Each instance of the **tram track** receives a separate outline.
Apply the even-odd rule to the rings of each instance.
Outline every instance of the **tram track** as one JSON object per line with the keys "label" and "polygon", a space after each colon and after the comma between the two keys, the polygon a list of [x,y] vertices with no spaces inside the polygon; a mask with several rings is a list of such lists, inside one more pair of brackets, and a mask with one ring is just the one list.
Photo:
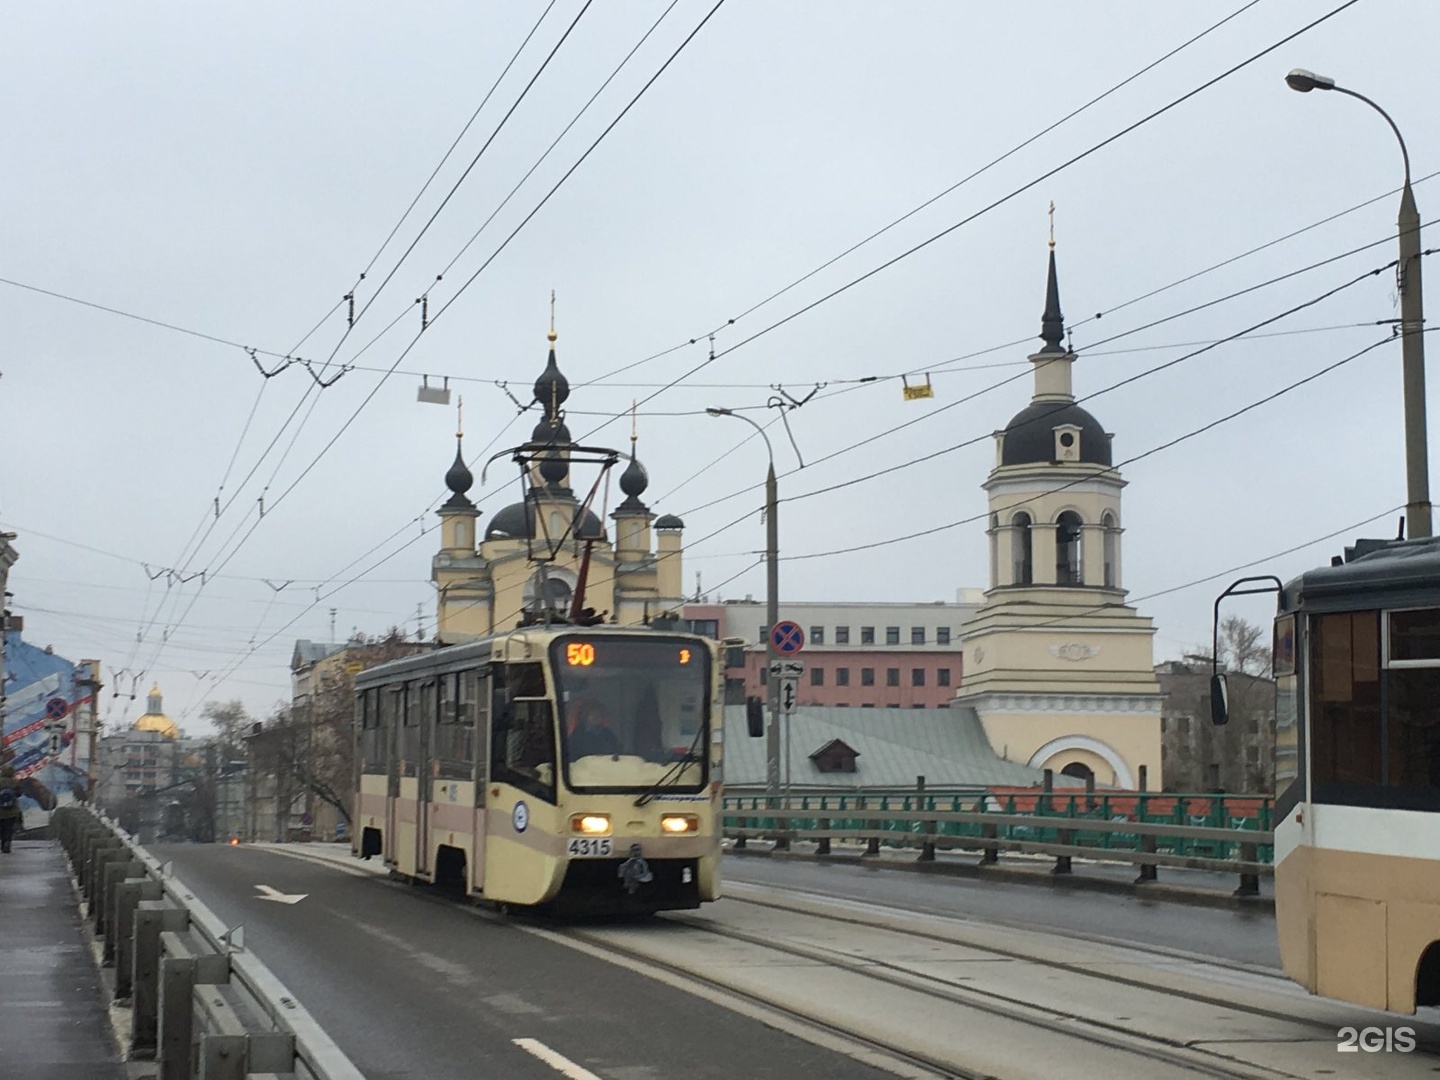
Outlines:
{"label": "tram track", "polygon": [[[895,926],[893,922],[882,921],[880,906],[849,901],[848,905],[876,908],[875,918],[825,913],[827,920],[889,932],[921,940],[960,946],[1005,959],[1038,964],[1059,971],[1184,1000],[1191,1003],[1242,1012],[1250,1016],[1308,1027],[1333,1037],[1334,1025],[1272,1009],[1239,1003],[1234,999],[1165,985],[1075,963],[1045,958],[1032,951],[1004,947],[982,940],[982,934],[944,933]],[[1203,963],[1210,968],[1273,980],[1278,987],[1288,988],[1292,985],[1276,971],[1221,958],[1201,957],[1188,952],[1048,927],[1044,932],[1068,940],[1106,946],[1168,962]],[[726,899],[756,907],[802,914],[814,914],[813,909],[752,897],[738,896],[731,892]],[[1035,927],[987,920],[987,924],[1021,932],[1034,932]],[[1417,1047],[1431,1054],[1440,1053],[1440,1038],[1432,1037]],[[958,931],[969,927],[966,922],[935,913],[923,913],[932,918],[948,920]],[[831,898],[801,890],[787,890],[814,896],[818,900]]]}
{"label": "tram track", "polygon": [[[1064,1039],[1114,1052],[1191,1075],[1228,1080],[1277,1080],[1299,1076],[1241,1061],[1075,1013],[1067,1013],[990,990],[960,986],[947,980],[872,959],[858,961],[836,950],[772,940],[697,916],[668,914],[663,921],[706,935],[716,936],[858,976],[866,980],[1032,1028],[1038,1028]],[[755,993],[688,965],[646,955],[643,962],[729,995],[735,995],[851,1041],[858,1042],[926,1070],[925,1075],[980,1080],[995,1080],[995,1072],[970,1068],[879,1038],[864,1035],[824,1017],[817,1009],[797,1007],[768,994]],[[635,958],[623,945],[611,940],[603,929],[572,927],[548,931],[563,939],[580,943],[611,958]]]}

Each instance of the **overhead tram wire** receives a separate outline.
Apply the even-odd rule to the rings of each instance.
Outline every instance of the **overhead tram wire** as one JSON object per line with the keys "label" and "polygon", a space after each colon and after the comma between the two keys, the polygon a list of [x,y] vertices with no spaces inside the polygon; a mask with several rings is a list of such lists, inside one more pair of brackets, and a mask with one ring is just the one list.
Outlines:
{"label": "overhead tram wire", "polygon": [[[891,230],[1076,117],[1255,6],[1261,0],[1250,0],[1231,13],[1027,138],[943,190],[776,291],[722,323],[709,333],[716,333],[737,323]],[[623,366],[579,385],[583,387],[609,381],[613,377],[693,344],[709,335],[703,334],[668,349]]]}
{"label": "overhead tram wire", "polygon": [[[461,176],[454,184],[444,198],[406,250],[400,257],[360,311],[354,318],[348,320],[347,325],[339,340],[322,366],[322,370],[332,362],[356,325],[368,310],[371,305],[402,265],[459,188],[504,126],[539,77],[548,65],[590,5],[593,0],[587,0],[586,4],[571,22],[569,26],[513,103],[509,109]],[[360,280],[364,279],[418,201],[422,196],[468,130],[500,84],[545,18],[553,4],[552,0],[520,45],[495,81],[474,113],[452,145],[415,197],[372,257],[370,262],[360,276]],[[298,411],[315,387],[313,383],[306,390],[300,401],[260,457],[240,485],[241,491],[245,487],[263,462],[265,458],[278,442]],[[374,344],[375,341],[397,323],[409,310],[408,306],[406,311],[397,317],[369,344]],[[302,420],[300,425],[292,436],[291,443],[292,448],[299,434],[300,429],[304,426],[305,420]],[[311,409],[306,415],[306,419],[313,413],[316,404],[312,402]],[[206,536],[199,541],[202,545],[211,530],[206,530]],[[338,309],[338,303],[335,308],[331,308],[331,314]],[[234,497],[225,506],[233,505]],[[236,535],[232,531],[231,540]],[[352,287],[351,297],[355,289]],[[224,544],[220,550],[224,551]]]}
{"label": "overhead tram wire", "polygon": [[[434,169],[391,229],[359,275],[346,296],[336,302],[330,309],[297,343],[284,358],[288,359],[300,349],[307,340],[317,332],[354,293],[361,281],[365,279],[385,249],[389,244],[450,157],[491,98],[498,87],[535,34],[554,5],[555,0],[551,0],[510,58],[466,123]],[[266,379],[262,383],[256,402],[241,434],[240,439],[232,456],[220,485],[219,491],[223,491],[225,484],[237,458],[260,398],[270,380]],[[276,440],[272,440],[271,445],[261,454],[261,458],[256,462],[256,468],[274,446]],[[348,335],[353,326],[353,319],[340,338],[342,343]],[[281,432],[277,433],[276,441],[289,423],[289,419],[293,419],[294,412],[281,428]],[[254,473],[254,468],[240,486],[242,490]],[[183,564],[186,555],[182,551],[182,557],[176,562]],[[218,506],[215,515],[217,519],[223,511]],[[191,541],[187,543],[185,551],[189,551],[189,544],[195,539],[192,534]],[[204,522],[203,517],[201,523],[196,530],[197,535]],[[313,388],[313,385],[307,388],[306,397]],[[233,499],[225,505],[233,503]],[[266,353],[273,356],[278,354]]]}
{"label": "overhead tram wire", "polygon": [[[460,287],[456,292],[430,319],[430,326],[439,319],[479,277],[629,112],[703,28],[723,4],[724,0],[718,1],[629,102],[531,211],[515,228],[483,264]],[[278,506],[325,456],[368,404],[416,345],[423,334],[423,330],[416,334],[340,428],[315,457],[272,503],[272,508]],[[251,528],[214,571],[218,573],[233,557],[259,524],[258,518]]]}
{"label": "overhead tram wire", "polygon": [[[1174,438],[1106,468],[1106,472],[1116,472],[1121,468],[1171,448],[1277,399],[1385,345],[1393,343],[1394,337],[1387,337],[1371,344],[1301,379]],[[998,508],[989,508],[984,512],[920,531],[839,549],[783,557],[785,561],[804,561],[875,549],[924,537],[983,520],[995,514],[1022,507],[1033,500],[1032,496]],[[1093,476],[1087,475],[1047,489],[1041,494],[1050,495],[1065,491],[1090,480]],[[832,492],[871,478],[863,477],[786,500],[795,501],[808,496]]]}
{"label": "overhead tram wire", "polygon": [[[568,38],[595,0],[585,0],[584,4],[534,73],[476,154],[387,274],[355,316],[354,324],[358,324],[412,252],[470,174]],[[338,342],[329,359],[333,360],[340,348]],[[353,325],[346,330],[347,336]]]}
{"label": "overhead tram wire", "polygon": [[360,274],[351,292],[355,291],[373,268],[383,252],[395,236],[468,132],[555,5],[556,0],[550,0],[542,12],[493,83],[420,189],[392,228]]}
{"label": "overhead tram wire", "polygon": [[[1090,316],[1066,325],[1069,331],[1187,283],[1395,195],[1399,188],[1378,195],[1124,301],[1105,308],[1095,316]],[[113,315],[263,356],[281,359],[293,357],[295,349],[285,353],[251,347],[208,333],[7,278],[0,278],[0,283]],[[975,369],[979,366],[956,368],[949,365],[1027,344],[1034,336],[1027,336],[972,351],[928,367],[872,376],[828,379],[829,384],[871,383],[931,372]],[[662,354],[657,354],[576,386],[590,386],[619,372],[694,344],[695,338],[679,344]],[[770,384],[749,384],[729,383],[701,384],[689,382],[690,387],[769,389]],[[491,384],[493,379],[440,372],[451,380]],[[607,383],[612,388],[663,387],[666,383]],[[1440,169],[1412,180],[1413,188],[1440,175]],[[354,371],[381,372],[387,369],[347,363]],[[409,375],[438,374],[432,371],[400,369],[395,373]],[[356,355],[364,354],[378,339],[373,338]],[[408,309],[393,321],[398,323],[409,313]],[[1084,350],[1093,355],[1093,345]],[[330,315],[340,306],[337,302]]]}
{"label": "overhead tram wire", "polygon": [[441,272],[442,277],[449,272],[460,259],[554,150],[560,142],[580,120],[603,92],[618,75],[676,6],[680,0],[671,0],[670,4],[666,7],[600,86],[581,107],[549,145],[445,267]]}
{"label": "overhead tram wire", "polygon": [[[1274,315],[1178,357],[1174,357],[1091,393],[1075,399],[1075,404],[1083,403],[1204,354],[1324,301],[1393,267],[1392,262],[1368,271]],[[1021,370],[944,406],[896,426],[852,443],[812,461],[812,466],[821,464],[893,434],[1029,375],[1029,371]],[[868,480],[983,442],[992,437],[988,434],[974,437],[887,468],[816,491],[786,498],[784,502],[792,502]],[[755,484],[688,509],[684,513],[695,513],[754,490]],[[781,476],[794,475],[789,471]]]}
{"label": "overhead tram wire", "polygon": [[[561,37],[556,43],[529,81],[514,101],[509,109],[481,148],[477,153],[460,177],[452,186],[450,190],[410,244],[402,254],[363,307],[353,320],[350,320],[341,338],[325,361],[323,366],[327,366],[333,361],[353,327],[357,324],[378,297],[385,287],[393,278],[395,274],[404,262],[413,251],[416,246],[445,207],[458,189],[468,176],[488,148],[493,142],[533,86],[540,76],[548,66],[550,62],[564,43],[593,2],[593,0],[586,0],[585,4],[570,23]],[[400,361],[414,346],[418,342],[420,334],[416,336],[401,354],[397,361],[363,400],[353,413],[342,425],[340,429],[322,449],[319,454],[281,494],[272,505],[276,505],[284,499],[294,488],[314,467],[318,462],[323,457],[339,438],[349,427],[359,413],[373,398],[375,394],[393,372],[398,365]],[[258,527],[263,515],[256,517],[250,528],[238,541],[228,554],[223,557],[217,567],[215,568],[216,572],[224,567],[234,556]],[[192,610],[196,599],[198,601],[198,589],[197,594],[192,600],[186,611]],[[279,439],[279,432],[275,438]],[[309,390],[312,388],[307,388],[307,395]],[[274,440],[272,440],[272,448],[274,444]],[[551,194],[555,191],[553,188]],[[517,228],[516,233],[520,230]],[[461,290],[463,293],[463,286]]]}
{"label": "overhead tram wire", "polygon": [[[708,366],[782,327],[926,248],[957,230],[1133,132],[1353,6],[1359,0],[1345,0],[1340,5],[1139,119],[933,235],[733,344],[697,364],[639,402],[644,404],[691,377]],[[602,429],[603,425],[586,433],[582,441]]]}

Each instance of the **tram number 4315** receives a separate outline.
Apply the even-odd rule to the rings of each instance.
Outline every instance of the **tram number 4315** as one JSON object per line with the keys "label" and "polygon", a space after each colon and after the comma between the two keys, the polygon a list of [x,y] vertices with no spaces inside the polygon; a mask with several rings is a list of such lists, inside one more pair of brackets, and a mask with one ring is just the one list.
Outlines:
{"label": "tram number 4315", "polygon": [[607,857],[612,854],[612,840],[608,838],[584,838],[576,837],[569,840],[567,846],[567,852],[569,856],[579,858],[590,858]]}

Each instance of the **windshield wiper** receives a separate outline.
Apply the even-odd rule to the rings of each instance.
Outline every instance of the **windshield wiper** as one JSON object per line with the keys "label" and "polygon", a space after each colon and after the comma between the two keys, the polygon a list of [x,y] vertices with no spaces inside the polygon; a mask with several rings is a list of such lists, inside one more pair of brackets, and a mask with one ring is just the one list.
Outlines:
{"label": "windshield wiper", "polygon": [[646,805],[667,787],[678,786],[672,781],[672,777],[677,778],[687,764],[703,764],[704,758],[703,753],[699,751],[699,746],[707,729],[706,725],[702,724],[690,746],[683,755],[675,760],[667,771],[655,783],[636,799],[633,805],[638,807]]}

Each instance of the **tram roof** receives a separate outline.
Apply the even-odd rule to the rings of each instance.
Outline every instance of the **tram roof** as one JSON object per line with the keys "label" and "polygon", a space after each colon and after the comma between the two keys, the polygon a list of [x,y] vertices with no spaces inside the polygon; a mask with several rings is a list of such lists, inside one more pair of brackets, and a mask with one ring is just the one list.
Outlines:
{"label": "tram roof", "polygon": [[1370,607],[1433,604],[1440,602],[1440,537],[1408,540],[1360,540],[1330,566],[1307,571],[1287,584],[1281,600],[1281,613],[1305,608],[1316,610],[1360,610]]}

